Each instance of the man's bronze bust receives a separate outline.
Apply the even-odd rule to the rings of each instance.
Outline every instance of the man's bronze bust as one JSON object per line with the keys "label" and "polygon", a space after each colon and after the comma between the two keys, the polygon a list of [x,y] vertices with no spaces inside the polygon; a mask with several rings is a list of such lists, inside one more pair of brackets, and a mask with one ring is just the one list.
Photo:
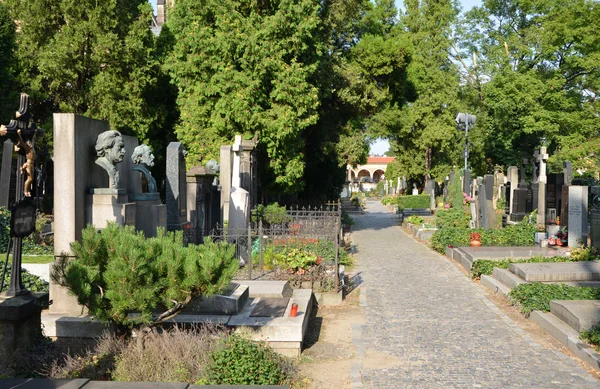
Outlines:
{"label": "man's bronze bust", "polygon": [[98,135],[95,147],[95,150],[98,157],[95,163],[104,169],[108,173],[109,177],[110,187],[114,189],[118,189],[119,179],[119,172],[117,171],[116,164],[124,160],[125,152],[124,142],[120,132],[113,130],[109,130]]}

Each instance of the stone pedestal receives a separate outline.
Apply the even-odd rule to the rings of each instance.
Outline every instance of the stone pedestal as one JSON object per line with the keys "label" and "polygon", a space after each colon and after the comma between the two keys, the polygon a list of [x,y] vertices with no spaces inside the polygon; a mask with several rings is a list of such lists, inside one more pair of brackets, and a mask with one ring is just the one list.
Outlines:
{"label": "stone pedestal", "polygon": [[97,188],[91,190],[87,198],[86,215],[86,224],[91,224],[100,229],[105,228],[108,222],[113,222],[120,225],[136,225],[136,203],[129,203],[129,197],[124,189],[111,189]]}
{"label": "stone pedestal", "polygon": [[142,231],[146,237],[153,237],[157,236],[157,228],[163,228],[166,232],[167,228],[167,212],[166,205],[162,204],[158,193],[141,193],[137,194],[129,194],[129,202],[135,202],[135,224],[136,230]]}
{"label": "stone pedestal", "polygon": [[19,350],[25,350],[36,344],[39,341],[42,334],[41,327],[41,306],[37,301],[36,297],[30,294],[8,298],[4,295],[0,295],[0,361],[11,361],[14,353]]}

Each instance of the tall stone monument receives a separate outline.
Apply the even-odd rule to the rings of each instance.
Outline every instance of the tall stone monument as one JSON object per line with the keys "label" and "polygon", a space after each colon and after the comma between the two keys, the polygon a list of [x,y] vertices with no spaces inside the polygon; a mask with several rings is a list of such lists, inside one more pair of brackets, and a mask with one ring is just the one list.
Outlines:
{"label": "tall stone monument", "polygon": [[228,229],[245,229],[247,225],[249,214],[249,192],[245,189],[241,187],[241,178],[240,174],[241,160],[243,150],[242,145],[242,135],[235,135],[235,142],[232,148],[234,155],[232,169],[232,175],[229,206],[229,218]]}
{"label": "tall stone monument", "polygon": [[568,195],[569,199],[568,204],[568,243],[569,247],[574,248],[578,247],[582,245],[587,246],[588,230],[588,186],[572,186],[568,186]]}
{"label": "tall stone monument", "polygon": [[187,202],[186,195],[187,191],[186,182],[186,174],[185,157],[187,153],[180,142],[171,142],[167,147],[166,170],[166,195],[167,217],[167,228],[169,231],[176,230],[180,230],[187,226]]}
{"label": "tall stone monument", "polygon": [[519,184],[517,188],[513,193],[513,200],[512,198],[513,207],[511,215],[511,220],[516,222],[520,221],[524,218],[526,214],[527,202],[527,196],[528,190],[525,175],[525,167],[528,162],[527,158],[523,157],[521,166],[520,179]]}
{"label": "tall stone monument", "polygon": [[[488,228],[496,228],[496,216],[495,209],[493,204],[494,190],[494,175],[488,174],[484,176],[484,181],[483,183],[485,187],[484,198],[486,203],[485,205],[485,209],[487,213]],[[481,195],[481,189],[480,191],[480,197]]]}
{"label": "tall stone monument", "polygon": [[190,223],[191,232],[188,242],[198,244],[203,243],[203,239],[212,227],[211,221],[213,218],[212,212],[213,192],[212,188],[214,179],[217,173],[208,167],[198,165],[189,170],[186,175],[187,185],[187,205],[188,219]]}
{"label": "tall stone monument", "polygon": [[[116,165],[119,178],[116,188],[110,188],[109,176],[104,168],[95,163],[98,156],[96,146],[99,135],[110,130],[107,122],[87,118],[76,114],[61,113],[53,115],[54,173],[54,214],[61,216],[54,219],[54,253],[56,257],[62,254],[71,255],[71,243],[81,239],[81,232],[88,223],[99,223],[99,212],[93,213],[94,205],[109,211],[102,213],[104,222],[110,221],[124,224],[131,216],[131,210],[135,220],[135,209],[127,207],[124,215],[122,204],[128,203],[127,194],[141,192],[141,180],[139,174],[133,174],[131,158],[131,153],[139,143],[135,137],[121,136],[125,151],[122,161]],[[50,308],[50,313],[78,316],[85,313],[84,308],[77,304],[76,299],[63,288],[51,281],[50,286],[50,299],[54,301]],[[99,203],[104,199],[104,204]],[[114,151],[120,151],[120,147]]]}
{"label": "tall stone monument", "polygon": [[546,147],[542,146],[539,150],[538,155],[539,167],[537,185],[537,191],[538,195],[537,200],[538,201],[537,206],[538,213],[537,214],[537,224],[546,225],[546,187],[547,183],[546,168],[546,164],[548,159],[548,155],[546,152]]}
{"label": "tall stone monument", "polygon": [[513,213],[513,204],[514,192],[517,188],[519,182],[518,177],[518,168],[515,166],[510,166],[507,170],[507,178],[508,182],[507,184],[509,188],[508,190],[510,194],[507,198],[507,204],[509,209],[509,213]]}

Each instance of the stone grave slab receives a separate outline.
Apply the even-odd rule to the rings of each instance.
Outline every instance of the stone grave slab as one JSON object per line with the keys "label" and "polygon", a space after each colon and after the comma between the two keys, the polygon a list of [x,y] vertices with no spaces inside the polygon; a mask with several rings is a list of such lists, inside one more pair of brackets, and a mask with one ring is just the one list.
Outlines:
{"label": "stone grave slab", "polygon": [[193,314],[205,314],[226,315],[237,314],[242,310],[249,296],[249,287],[246,285],[241,285],[237,283],[230,283],[222,294],[216,295],[209,297],[202,297],[191,301],[182,313]]}
{"label": "stone grave slab", "polygon": [[127,382],[105,381],[90,381],[86,386],[85,384],[85,389],[185,389],[189,387],[189,384],[185,383],[181,383],[149,382]]}
{"label": "stone grave slab", "polygon": [[529,282],[562,281],[568,282],[571,281],[596,281],[600,280],[600,261],[588,261],[586,262],[543,263],[514,263],[510,265],[509,270],[520,277]]}
{"label": "stone grave slab", "polygon": [[234,282],[244,285],[249,287],[249,298],[266,297],[292,297],[293,291],[288,281],[263,281],[241,280],[234,280]]}
{"label": "stone grave slab", "polygon": [[57,388],[64,389],[78,389],[84,387],[90,381],[87,379],[29,379],[16,386],[4,386],[4,380],[0,380],[0,387],[4,388],[33,389],[53,389]]}
{"label": "stone grave slab", "polygon": [[551,313],[569,325],[574,329],[579,332],[590,329],[599,323],[600,323],[600,300],[550,300]]}
{"label": "stone grave slab", "polygon": [[288,305],[290,298],[261,298],[254,307],[249,317],[282,317]]}

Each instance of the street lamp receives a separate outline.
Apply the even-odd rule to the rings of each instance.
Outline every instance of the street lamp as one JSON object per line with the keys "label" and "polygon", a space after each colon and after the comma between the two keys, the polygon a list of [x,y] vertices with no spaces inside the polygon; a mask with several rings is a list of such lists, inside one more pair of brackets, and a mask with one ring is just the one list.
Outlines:
{"label": "street lamp", "polygon": [[476,122],[476,115],[471,115],[467,113],[458,113],[455,119],[459,126],[465,125],[465,147],[463,155],[464,155],[464,169],[467,170],[467,164],[469,153],[469,142],[468,140],[469,126],[474,127]]}

